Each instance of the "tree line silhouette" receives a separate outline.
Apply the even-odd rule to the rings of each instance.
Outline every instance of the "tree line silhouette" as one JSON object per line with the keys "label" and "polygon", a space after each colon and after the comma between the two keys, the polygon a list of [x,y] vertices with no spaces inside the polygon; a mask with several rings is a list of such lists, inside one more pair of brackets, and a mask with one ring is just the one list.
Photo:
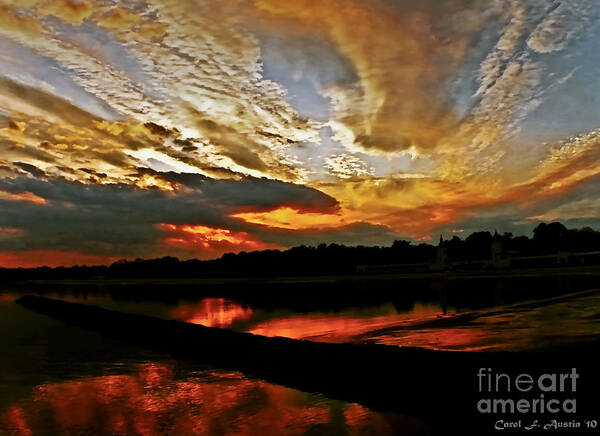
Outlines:
{"label": "tree line silhouette", "polygon": [[0,268],[0,280],[72,279],[184,278],[248,277],[270,277],[340,275],[355,274],[359,265],[388,265],[421,264],[435,262],[440,247],[444,248],[448,262],[486,261],[492,258],[492,245],[499,243],[504,253],[515,257],[552,255],[560,252],[579,253],[600,251],[600,232],[588,227],[580,229],[567,229],[562,223],[554,222],[549,224],[541,223],[533,230],[533,237],[515,236],[510,233],[499,234],[486,231],[475,232],[464,239],[454,235],[450,240],[440,240],[438,246],[425,243],[416,244],[406,240],[395,240],[391,246],[348,246],[336,244],[321,244],[315,247],[302,245],[285,250],[267,250],[226,254],[215,260],[181,260],[170,256],[154,259],[120,260],[108,266],[90,266],[22,268],[10,269]]}

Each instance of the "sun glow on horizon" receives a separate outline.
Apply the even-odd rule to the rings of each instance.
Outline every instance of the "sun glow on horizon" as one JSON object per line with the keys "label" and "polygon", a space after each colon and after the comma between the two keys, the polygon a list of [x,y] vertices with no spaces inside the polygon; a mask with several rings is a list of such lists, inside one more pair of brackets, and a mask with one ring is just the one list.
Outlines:
{"label": "sun glow on horizon", "polygon": [[206,253],[216,254],[234,251],[259,250],[276,247],[272,244],[266,243],[252,236],[245,232],[240,232],[222,228],[217,228],[201,225],[179,225],[163,223],[158,225],[160,229],[172,235],[163,239],[164,243],[171,246],[188,250],[195,251],[199,250]]}
{"label": "sun glow on horizon", "polygon": [[30,250],[19,252],[0,252],[0,267],[5,268],[34,268],[46,266],[51,267],[85,265],[91,266],[94,265],[109,265],[118,260],[118,257],[89,254],[75,251],[47,250]]}
{"label": "sun glow on horizon", "polygon": [[262,212],[245,212],[232,214],[231,217],[240,219],[249,223],[262,225],[270,227],[293,230],[319,229],[340,227],[355,223],[348,220],[342,215],[338,214],[303,211],[292,207],[284,206],[270,211]]}

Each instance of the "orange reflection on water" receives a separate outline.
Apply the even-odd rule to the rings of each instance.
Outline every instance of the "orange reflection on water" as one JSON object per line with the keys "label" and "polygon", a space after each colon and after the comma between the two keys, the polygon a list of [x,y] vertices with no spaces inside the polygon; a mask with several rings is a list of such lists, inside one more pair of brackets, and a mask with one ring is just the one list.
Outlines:
{"label": "orange reflection on water", "polygon": [[[383,415],[376,414],[361,406],[342,403],[244,377],[238,373],[196,372],[183,377],[178,375],[168,366],[152,363],[139,366],[134,374],[110,375],[42,385],[36,388],[32,397],[9,407],[4,413],[0,412],[0,427],[15,435],[48,434],[74,434],[157,435],[171,434],[192,435],[217,435],[300,434],[321,427],[324,433],[361,434],[366,425],[372,434],[393,434],[390,424]],[[340,411],[345,419],[339,420]]]}
{"label": "orange reflection on water", "polygon": [[370,332],[362,337],[366,340],[389,345],[414,346],[445,350],[478,351],[498,351],[503,350],[520,351],[553,348],[560,344],[573,344],[579,341],[588,341],[590,337],[600,337],[600,293],[586,294],[580,295],[572,294],[563,301],[553,301],[553,298],[468,313],[456,318],[443,319],[436,325],[406,325],[401,328],[393,328]]}
{"label": "orange reflection on water", "polygon": [[173,318],[196,324],[212,327],[224,328],[229,327],[236,321],[245,321],[251,318],[253,311],[252,309],[243,307],[235,302],[221,298],[207,298],[197,304],[178,307],[170,313]]}
{"label": "orange reflection on water", "polygon": [[301,315],[269,320],[259,323],[249,330],[250,333],[271,337],[280,336],[298,339],[308,339],[326,342],[342,342],[349,341],[354,337],[370,331],[385,328],[406,322],[434,317],[440,313],[440,309],[434,306],[416,305],[410,313],[400,314],[393,309],[387,314],[372,316],[360,316],[350,313],[345,313],[310,315]]}
{"label": "orange reflection on water", "polygon": [[12,429],[12,433],[16,435],[23,436],[29,436],[33,434],[31,429],[29,428],[25,419],[24,412],[22,408],[13,404],[6,412],[3,416],[0,416],[0,420],[4,420],[9,429]]}
{"label": "orange reflection on water", "polygon": [[395,333],[391,332],[385,335],[372,337],[372,341],[382,344],[399,346],[420,347],[440,350],[471,351],[478,351],[503,348],[508,344],[504,344],[498,336],[492,336],[486,331],[480,328],[452,328],[428,329],[409,331],[402,333]]}

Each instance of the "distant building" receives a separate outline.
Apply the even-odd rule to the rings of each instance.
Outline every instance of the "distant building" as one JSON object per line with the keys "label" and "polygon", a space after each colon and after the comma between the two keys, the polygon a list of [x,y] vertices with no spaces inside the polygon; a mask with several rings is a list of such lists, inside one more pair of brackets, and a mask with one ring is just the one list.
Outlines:
{"label": "distant building", "polygon": [[492,256],[492,268],[506,268],[510,267],[511,262],[510,257],[504,248],[503,243],[499,240],[493,241],[491,246]]}
{"label": "distant building", "polygon": [[570,253],[565,251],[559,251],[557,254],[557,264],[562,265],[568,265],[569,263]]}
{"label": "distant building", "polygon": [[448,261],[447,248],[444,243],[443,237],[444,236],[440,235],[440,240],[436,252],[436,258],[435,262],[430,265],[430,269],[436,271],[441,271],[447,269]]}

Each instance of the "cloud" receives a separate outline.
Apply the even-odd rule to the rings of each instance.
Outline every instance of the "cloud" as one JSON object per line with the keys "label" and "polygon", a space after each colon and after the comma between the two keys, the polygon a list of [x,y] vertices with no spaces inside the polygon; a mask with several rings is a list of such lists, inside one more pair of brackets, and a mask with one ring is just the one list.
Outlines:
{"label": "cloud", "polygon": [[[152,122],[170,129],[176,127],[186,135],[194,137],[208,149],[213,166],[256,176],[269,176],[291,181],[301,181],[304,173],[287,161],[283,151],[290,143],[314,139],[318,141],[317,124],[300,116],[285,99],[285,90],[276,83],[260,79],[261,66],[257,41],[248,34],[230,25],[229,7],[213,5],[201,14],[184,2],[159,1],[136,5],[132,10],[121,7],[112,8],[92,3],[73,3],[63,0],[30,5],[32,23],[38,23],[37,32],[18,31],[24,26],[14,26],[15,32],[4,31],[5,36],[43,56],[51,58],[61,67],[69,71],[74,81],[86,92],[100,99],[122,118],[144,123]],[[6,5],[6,22],[11,23],[22,20],[16,10]],[[53,14],[65,23],[54,23],[40,18]],[[64,24],[83,24],[76,30]],[[119,45],[118,40],[127,41],[127,46]]]}
{"label": "cloud", "polygon": [[325,159],[325,167],[334,175],[342,179],[347,179],[372,175],[374,174],[374,170],[366,163],[357,156],[349,154],[344,154],[342,155],[331,155]]}
{"label": "cloud", "polygon": [[83,126],[88,125],[92,122],[100,119],[76,106],[62,98],[57,97],[46,91],[37,89],[17,82],[9,79],[0,77],[0,108],[7,113],[21,112],[25,114],[38,116],[57,123],[68,123],[75,126]]}
{"label": "cloud", "polygon": [[255,1],[258,8],[276,19],[285,20],[295,27],[292,31],[311,33],[317,32],[334,43],[355,68],[359,81],[352,85],[338,85],[325,90],[325,95],[332,99],[333,116],[331,126],[339,139],[352,148],[357,149],[389,152],[407,150],[413,147],[424,150],[435,148],[440,138],[456,125],[457,120],[444,90],[451,78],[462,64],[468,48],[487,21],[483,12],[483,2],[437,2],[429,1],[417,3],[404,1],[394,3],[382,1],[308,1],[282,3],[268,0]]}
{"label": "cloud", "polygon": [[580,36],[582,32],[590,23],[592,17],[598,13],[598,6],[589,1],[581,0],[574,0],[567,2],[556,2],[556,4],[551,6],[551,10],[536,27],[527,40],[527,43],[530,48],[540,53],[548,53],[564,49],[574,39]]}
{"label": "cloud", "polygon": [[51,0],[53,1],[41,2],[40,1],[36,11],[42,15],[52,15],[72,25],[79,25],[92,14],[94,5],[93,2],[84,1],[58,0]]}
{"label": "cloud", "polygon": [[240,219],[248,223],[257,224],[277,229],[306,230],[325,229],[345,226],[349,224],[346,220],[344,216],[334,212],[302,210],[288,206],[283,206],[268,211],[250,212],[238,212],[229,216]]}
{"label": "cloud", "polygon": [[228,229],[217,228],[200,225],[185,225],[159,224],[158,228],[165,232],[165,236],[161,241],[167,245],[182,250],[184,256],[197,255],[203,257],[217,257],[225,253],[245,251],[251,251],[282,248],[276,244],[265,243],[246,232],[233,231]]}
{"label": "cloud", "polygon": [[452,222],[443,224],[431,230],[432,235],[452,236],[454,230],[461,229],[461,235],[467,235],[473,232],[482,230],[504,232],[510,232],[516,235],[531,235],[535,226],[541,222],[561,221],[569,228],[582,228],[588,226],[600,230],[600,200],[598,194],[600,186],[600,178],[596,176],[582,182],[570,190],[545,196],[533,196],[529,192],[535,193],[536,187],[530,187],[527,196],[528,200],[523,202],[507,201],[488,205],[477,210],[466,213]]}
{"label": "cloud", "polygon": [[[575,2],[567,6],[550,4],[544,0],[533,0],[527,3],[504,0],[492,2],[388,2],[378,1],[345,3],[308,1],[285,3],[262,0],[255,3],[264,16],[263,20],[277,31],[301,38],[304,34],[318,35],[335,45],[355,70],[358,80],[345,83],[334,83],[320,90],[330,100],[332,113],[328,124],[334,132],[333,139],[340,142],[351,153],[361,152],[392,161],[409,155],[415,160],[430,161],[428,176],[452,183],[473,180],[473,186],[486,177],[485,184],[508,178],[512,181],[522,170],[512,171],[519,161],[519,156],[530,152],[512,141],[523,123],[543,102],[547,91],[565,79],[547,77],[547,65],[533,46],[543,32],[559,21],[568,36],[555,51],[565,50],[570,43],[583,35],[593,22],[593,5],[588,1]],[[474,80],[473,95],[465,97],[469,107],[459,108],[451,90],[457,80]],[[475,65],[476,73],[471,78],[470,65]],[[369,172],[361,172],[363,179],[373,175]],[[472,63],[480,57],[479,65]]]}
{"label": "cloud", "polygon": [[46,199],[39,196],[28,191],[16,192],[11,192],[0,190],[0,200],[8,201],[13,202],[24,202],[41,205],[45,205],[47,203]]}
{"label": "cloud", "polygon": [[[331,210],[335,205],[335,200],[311,188],[264,179],[245,178],[238,180],[213,180],[200,175],[168,173],[165,177],[180,186],[179,191],[167,192],[157,189],[141,189],[124,184],[85,184],[60,178],[49,178],[42,180],[21,176],[0,180],[0,201],[3,213],[0,217],[0,228],[18,229],[22,237],[2,240],[0,252],[44,250],[76,251],[93,255],[116,256],[160,255],[168,251],[177,237],[164,235],[171,225],[179,237],[187,229],[215,229],[216,235],[221,231],[233,235],[245,235],[245,244],[241,248],[250,247],[250,241],[260,241],[262,235],[257,236],[257,227],[229,217],[234,212],[250,208],[254,210],[271,209],[284,204],[291,204],[307,210]],[[213,238],[191,231],[189,239],[178,247],[193,249],[188,256],[221,253],[223,249],[236,250],[235,244]],[[276,246],[272,236],[263,247]],[[165,238],[169,238],[170,244],[165,244]],[[203,242],[210,244],[205,248]]]}
{"label": "cloud", "polygon": [[547,212],[529,217],[529,219],[543,221],[564,221],[572,219],[587,218],[596,218],[600,219],[600,198],[591,198],[575,201],[571,201]]}
{"label": "cloud", "polygon": [[[126,176],[139,166],[153,167],[152,162],[167,169],[192,170],[207,175],[219,177],[231,177],[237,173],[232,167],[244,174],[255,168],[254,174],[261,177],[264,173],[283,179],[298,179],[298,170],[291,165],[277,161],[270,153],[268,147],[242,137],[230,128],[208,121],[197,121],[205,133],[205,139],[181,138],[181,133],[175,129],[169,129],[155,123],[109,122],[80,109],[69,102],[53,95],[7,79],[0,79],[0,108],[10,113],[12,118],[8,126],[0,130],[0,138],[6,139],[0,144],[9,158],[51,170],[56,175],[61,175],[79,180],[88,180],[88,175],[77,171],[65,173],[62,168],[85,168],[112,176],[104,182],[132,182]],[[220,145],[209,145],[205,142],[211,139]],[[186,151],[180,146],[181,142],[188,144]]]}

